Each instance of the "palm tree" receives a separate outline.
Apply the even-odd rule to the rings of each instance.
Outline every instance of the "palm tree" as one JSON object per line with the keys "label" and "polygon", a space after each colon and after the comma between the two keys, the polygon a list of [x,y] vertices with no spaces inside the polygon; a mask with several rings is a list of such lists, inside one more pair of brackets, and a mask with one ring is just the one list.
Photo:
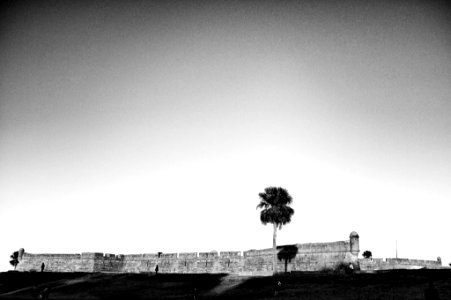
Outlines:
{"label": "palm tree", "polygon": [[14,265],[14,270],[16,270],[16,268],[19,263],[19,253],[20,252],[16,251],[9,257],[11,258],[10,263],[13,267]]}
{"label": "palm tree", "polygon": [[288,205],[292,203],[292,198],[286,190],[280,187],[266,187],[264,193],[258,193],[261,200],[257,207],[262,209],[260,216],[261,222],[265,225],[268,223],[272,223],[274,227],[273,238],[273,274],[277,273],[276,272],[277,261],[276,242],[277,232],[277,228],[281,229],[283,225],[289,223],[294,212],[294,210]]}

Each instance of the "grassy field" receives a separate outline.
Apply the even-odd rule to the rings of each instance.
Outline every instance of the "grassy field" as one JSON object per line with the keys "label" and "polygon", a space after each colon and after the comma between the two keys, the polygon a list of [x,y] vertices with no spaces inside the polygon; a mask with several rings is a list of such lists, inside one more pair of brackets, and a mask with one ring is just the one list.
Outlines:
{"label": "grassy field", "polygon": [[[432,282],[439,295],[440,299],[451,299],[451,269],[444,270],[396,270],[373,273],[359,273],[351,274],[335,273],[303,272],[266,277],[233,276],[224,274],[160,274],[156,276],[152,274],[116,274],[94,273],[62,273],[12,272],[0,273],[0,299],[33,299],[33,292],[38,293],[45,288],[50,288],[49,299],[193,299],[195,294],[200,299],[337,299],[425,299],[424,291]],[[280,280],[281,286],[275,296],[276,284]]]}

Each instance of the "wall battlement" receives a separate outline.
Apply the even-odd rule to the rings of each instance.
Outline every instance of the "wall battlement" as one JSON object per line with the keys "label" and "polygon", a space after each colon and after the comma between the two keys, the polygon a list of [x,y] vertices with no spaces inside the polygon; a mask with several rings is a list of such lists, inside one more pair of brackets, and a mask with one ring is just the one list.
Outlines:
{"label": "wall battlement", "polygon": [[379,258],[372,258],[368,259],[364,258],[359,260],[359,265],[361,270],[368,271],[379,270],[402,269],[415,269],[422,268],[435,269],[442,268],[441,261],[437,260],[421,260],[417,259],[395,258],[385,258],[387,259]]}
{"label": "wall battlement", "polygon": [[[261,275],[272,274],[273,270],[272,259],[272,248],[258,250],[238,251],[171,253],[117,254],[93,252],[84,252],[80,254],[36,254],[26,253],[21,249],[17,271],[41,271],[41,264],[45,263],[45,271],[60,272],[103,272],[126,273],[154,272],[157,264],[161,273],[224,273],[254,275]],[[352,232],[349,240],[325,243],[311,243],[277,246],[278,253],[277,272],[290,271],[315,271],[333,268],[341,263],[351,263],[365,270],[399,268],[414,265],[437,267],[436,262],[429,261],[393,259],[383,260],[375,259],[371,261],[358,259],[359,247],[359,237],[356,232]]]}

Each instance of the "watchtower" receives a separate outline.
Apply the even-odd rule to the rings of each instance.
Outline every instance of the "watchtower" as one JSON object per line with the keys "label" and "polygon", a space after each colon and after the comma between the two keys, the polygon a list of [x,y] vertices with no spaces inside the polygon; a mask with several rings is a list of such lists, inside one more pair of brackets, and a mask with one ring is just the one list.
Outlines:
{"label": "watchtower", "polygon": [[359,252],[360,252],[359,245],[359,236],[357,232],[354,231],[350,233],[350,252],[354,255],[358,256]]}
{"label": "watchtower", "polygon": [[23,248],[20,248],[18,252],[18,260],[21,261],[22,261],[24,253],[25,252]]}

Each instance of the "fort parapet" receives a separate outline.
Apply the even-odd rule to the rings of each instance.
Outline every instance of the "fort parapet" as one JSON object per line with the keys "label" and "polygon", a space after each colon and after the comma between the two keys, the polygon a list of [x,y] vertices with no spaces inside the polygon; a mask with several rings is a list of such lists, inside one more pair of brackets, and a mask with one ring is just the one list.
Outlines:
{"label": "fort parapet", "polygon": [[437,260],[422,260],[416,259],[394,258],[385,258],[387,259],[379,258],[364,258],[359,260],[359,265],[361,270],[366,271],[382,270],[399,269],[414,269],[423,268],[434,269],[438,269],[442,268],[441,261]]}
{"label": "fort parapet", "polygon": [[[259,250],[235,251],[178,253],[120,254],[110,254],[86,252],[79,254],[33,254],[20,251],[19,260],[17,271],[40,271],[43,262],[45,265],[45,271],[60,272],[103,272],[126,273],[154,272],[157,264],[161,273],[225,273],[247,275],[267,275],[273,273],[272,256],[272,248]],[[359,249],[359,237],[356,232],[352,232],[349,240],[325,243],[312,243],[277,246],[278,255],[277,272],[292,271],[316,271],[333,268],[341,263],[352,264],[358,269],[361,264],[364,270],[387,264],[393,266],[404,266],[408,263],[404,261],[393,262],[392,260],[370,264],[367,260],[358,259]],[[425,266],[435,265],[429,261],[422,261]]]}

